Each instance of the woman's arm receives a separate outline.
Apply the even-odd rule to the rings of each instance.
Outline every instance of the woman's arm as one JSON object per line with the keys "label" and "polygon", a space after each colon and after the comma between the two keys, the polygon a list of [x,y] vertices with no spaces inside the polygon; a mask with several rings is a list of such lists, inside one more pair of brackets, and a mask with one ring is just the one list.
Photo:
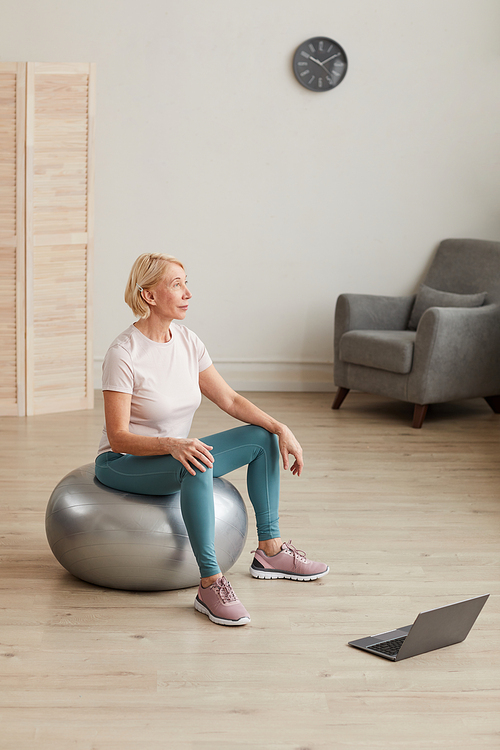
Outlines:
{"label": "woman's arm", "polygon": [[126,393],[103,390],[106,430],[110,446],[113,452],[130,454],[140,456],[162,455],[169,454],[179,461],[192,475],[196,474],[191,464],[202,471],[213,466],[214,459],[210,452],[213,446],[209,446],[197,439],[188,439],[142,436],[131,433],[129,429],[131,402],[131,395]]}
{"label": "woman's arm", "polygon": [[[278,436],[280,452],[282,456],[284,469],[289,470],[295,475],[300,476],[304,464],[303,459],[302,448],[289,428],[266,413],[231,388],[217,371],[213,365],[199,374],[200,388],[203,394],[229,415],[241,421],[260,426]],[[289,465],[289,455],[293,456],[295,460],[292,466]]]}

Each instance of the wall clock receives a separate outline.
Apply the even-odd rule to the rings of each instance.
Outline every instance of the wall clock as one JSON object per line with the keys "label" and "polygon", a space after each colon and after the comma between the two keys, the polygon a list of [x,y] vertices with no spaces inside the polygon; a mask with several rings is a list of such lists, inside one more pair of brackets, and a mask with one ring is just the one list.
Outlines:
{"label": "wall clock", "polygon": [[298,82],[309,90],[316,92],[328,91],[339,85],[346,75],[347,69],[347,56],[342,47],[332,39],[322,36],[318,36],[305,41],[296,49],[293,59],[293,69]]}

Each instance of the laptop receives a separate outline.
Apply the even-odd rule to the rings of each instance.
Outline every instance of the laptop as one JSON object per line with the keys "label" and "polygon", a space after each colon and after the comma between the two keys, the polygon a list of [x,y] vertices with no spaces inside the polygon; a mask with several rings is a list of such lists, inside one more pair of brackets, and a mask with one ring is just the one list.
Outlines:
{"label": "laptop", "polygon": [[364,650],[381,657],[393,661],[398,661],[463,641],[467,636],[488,598],[490,594],[486,594],[449,605],[422,612],[417,617],[413,624],[390,631],[352,641],[348,645]]}

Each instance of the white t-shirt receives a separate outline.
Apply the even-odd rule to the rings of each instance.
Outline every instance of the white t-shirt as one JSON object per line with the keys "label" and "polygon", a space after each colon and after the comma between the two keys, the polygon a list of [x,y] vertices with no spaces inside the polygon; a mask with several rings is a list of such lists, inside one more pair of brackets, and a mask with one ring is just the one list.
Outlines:
{"label": "white t-shirt", "polygon": [[[132,395],[129,429],[132,433],[140,435],[184,438],[188,436],[194,414],[201,402],[201,392],[199,386],[199,374],[210,366],[212,362],[204,345],[194,333],[185,327],[172,323],[170,327],[171,339],[166,343],[153,342],[132,325],[116,338],[107,351],[103,364],[102,390],[116,391]],[[105,425],[97,454],[111,451]]]}

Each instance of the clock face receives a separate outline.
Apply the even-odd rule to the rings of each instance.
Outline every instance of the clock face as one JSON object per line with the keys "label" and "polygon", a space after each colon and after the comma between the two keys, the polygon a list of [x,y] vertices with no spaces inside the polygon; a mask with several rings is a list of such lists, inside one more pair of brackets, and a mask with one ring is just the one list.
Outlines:
{"label": "clock face", "polygon": [[306,88],[315,92],[327,91],[339,85],[347,73],[347,57],[341,46],[330,38],[320,36],[312,38],[302,43],[295,52],[293,60],[293,70],[298,81]]}

